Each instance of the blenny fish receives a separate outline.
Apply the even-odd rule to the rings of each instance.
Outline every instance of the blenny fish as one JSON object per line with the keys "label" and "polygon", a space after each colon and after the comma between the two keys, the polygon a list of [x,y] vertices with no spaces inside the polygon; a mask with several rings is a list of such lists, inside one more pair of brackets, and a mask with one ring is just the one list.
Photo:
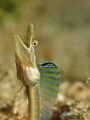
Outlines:
{"label": "blenny fish", "polygon": [[38,64],[37,65],[36,52],[36,47],[38,43],[38,41],[34,40],[34,37],[33,24],[30,23],[28,26],[28,27],[24,40],[22,41],[19,36],[16,33],[12,32],[14,33],[15,43],[15,59],[17,71],[17,76],[18,78],[23,84],[26,88],[28,99],[28,120],[48,120],[51,118],[52,114],[52,107],[54,102],[56,98],[57,97],[60,80],[60,71],[59,69],[54,63],[50,62],[46,62]]}

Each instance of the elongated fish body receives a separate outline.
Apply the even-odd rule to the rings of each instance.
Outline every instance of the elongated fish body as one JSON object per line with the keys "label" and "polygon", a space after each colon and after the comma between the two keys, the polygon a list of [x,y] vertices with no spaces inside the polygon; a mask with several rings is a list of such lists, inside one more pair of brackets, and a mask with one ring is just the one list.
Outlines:
{"label": "elongated fish body", "polygon": [[52,112],[52,107],[55,100],[57,96],[59,84],[60,82],[60,71],[58,67],[53,63],[51,62],[47,62],[41,63],[37,65],[36,60],[36,49],[37,41],[33,40],[34,36],[33,31],[33,25],[31,24],[29,24],[25,38],[24,43],[22,41],[17,34],[14,33],[16,47],[15,48],[15,56],[16,60],[17,74],[18,79],[23,83],[26,88],[28,97],[28,120],[48,120],[51,118]]}
{"label": "elongated fish body", "polygon": [[39,90],[39,86],[37,83],[37,85],[30,87],[26,86],[27,93],[29,102],[27,103],[29,103],[28,106],[28,113],[29,117],[28,115],[28,120],[40,120],[40,103]]}

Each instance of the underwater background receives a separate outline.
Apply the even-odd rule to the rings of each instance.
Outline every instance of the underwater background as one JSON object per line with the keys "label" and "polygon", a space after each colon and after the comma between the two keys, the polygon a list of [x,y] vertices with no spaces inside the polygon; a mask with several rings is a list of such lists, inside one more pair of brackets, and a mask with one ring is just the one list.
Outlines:
{"label": "underwater background", "polygon": [[60,68],[61,80],[58,96],[53,108],[54,111],[51,120],[55,120],[86,119],[90,119],[90,1],[88,0],[66,0],[68,1],[62,0],[25,0],[27,1],[21,0],[4,0],[0,2],[0,120],[27,120],[27,99],[25,95],[24,88],[21,91],[20,89],[22,85],[17,78],[16,71],[14,50],[15,46],[15,42],[12,33],[14,31],[23,39],[25,35],[27,27],[29,23],[33,23],[35,35],[35,39],[38,40],[37,55],[37,63],[46,62],[53,62]]}

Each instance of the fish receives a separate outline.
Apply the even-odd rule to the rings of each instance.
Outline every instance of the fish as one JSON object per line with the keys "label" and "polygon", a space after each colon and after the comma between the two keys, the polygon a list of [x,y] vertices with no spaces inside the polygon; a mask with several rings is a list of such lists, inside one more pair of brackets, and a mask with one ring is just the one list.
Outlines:
{"label": "fish", "polygon": [[57,97],[58,92],[59,88],[60,80],[61,76],[60,73],[60,69],[54,63],[50,62],[45,62],[37,64],[36,48],[38,44],[38,41],[36,40],[34,40],[34,32],[33,25],[31,22],[28,26],[26,34],[24,40],[23,40],[14,32],[13,32],[15,40],[15,60],[17,72],[17,77],[22,83],[26,88],[28,100],[28,120],[48,120],[51,118],[52,114],[52,107]]}

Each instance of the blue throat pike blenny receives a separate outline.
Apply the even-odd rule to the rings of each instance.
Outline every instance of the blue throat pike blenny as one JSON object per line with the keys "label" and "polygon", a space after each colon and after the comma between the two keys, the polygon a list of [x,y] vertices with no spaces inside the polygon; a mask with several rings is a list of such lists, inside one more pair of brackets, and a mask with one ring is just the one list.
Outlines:
{"label": "blue throat pike blenny", "polygon": [[51,118],[52,112],[52,107],[54,102],[56,98],[57,97],[60,80],[60,71],[59,69],[54,63],[50,62],[46,62],[38,64],[37,65],[36,54],[36,47],[38,43],[34,38],[33,25],[31,24],[29,24],[24,41],[23,42],[17,34],[13,32],[14,33],[15,43],[15,59],[17,71],[17,76],[18,78],[23,84],[26,88],[28,99],[28,120],[48,120]]}

